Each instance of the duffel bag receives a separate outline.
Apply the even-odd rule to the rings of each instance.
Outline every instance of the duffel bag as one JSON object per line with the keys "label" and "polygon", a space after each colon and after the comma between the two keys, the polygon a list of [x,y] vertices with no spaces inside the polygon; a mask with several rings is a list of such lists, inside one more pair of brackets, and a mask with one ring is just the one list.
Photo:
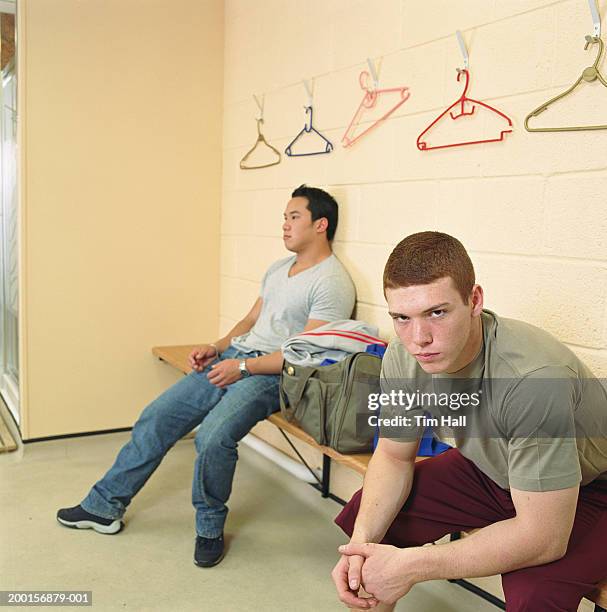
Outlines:
{"label": "duffel bag", "polygon": [[362,352],[352,354],[343,360],[332,365],[313,367],[295,365],[285,361],[282,368],[280,384],[280,399],[281,411],[286,420],[294,423],[314,438],[318,444],[331,447],[341,453],[347,454],[371,452],[374,429],[368,423],[368,393],[379,393],[379,380],[382,359],[369,353]]}

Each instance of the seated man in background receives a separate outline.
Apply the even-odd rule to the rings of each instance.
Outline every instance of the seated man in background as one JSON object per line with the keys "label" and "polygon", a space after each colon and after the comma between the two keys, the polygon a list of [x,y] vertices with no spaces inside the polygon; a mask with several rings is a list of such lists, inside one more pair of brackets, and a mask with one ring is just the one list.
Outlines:
{"label": "seated man in background", "polygon": [[286,248],[296,255],[276,262],[265,273],[258,298],[249,312],[226,336],[193,351],[189,358],[193,371],[166,391],[144,410],[133,428],[131,438],[120,451],[113,466],[94,486],[78,506],[58,510],[57,519],[61,524],[74,528],[91,528],[100,533],[115,534],[123,528],[122,518],[130,502],[158,466],[169,449],[182,437],[199,425],[195,440],[197,455],[194,468],[192,499],[196,512],[196,540],[194,560],[199,567],[210,567],[220,562],[224,552],[223,530],[228,510],[226,503],[230,495],[237,458],[237,444],[256,423],[279,409],[278,385],[283,359],[280,348],[287,338],[330,322],[350,317],[355,303],[355,290],[349,274],[332,252],[331,244],[338,222],[338,205],[331,195],[320,189],[302,185],[293,192],[284,212],[283,239]]}
{"label": "seated man in background", "polygon": [[[351,538],[332,574],[342,603],[358,609],[388,610],[417,583],[428,580],[469,578],[501,574],[508,611],[577,610],[581,598],[592,591],[607,574],[607,391],[571,350],[542,329],[483,310],[483,291],[475,282],[473,266],[462,244],[453,237],[437,232],[424,232],[406,237],[391,253],[384,270],[384,292],[398,338],[391,342],[382,363],[381,388],[391,402],[380,440],[367,470],[362,491],[357,492],[335,521]],[[457,447],[433,458],[415,463],[419,437],[427,423]],[[435,546],[421,546],[454,532],[466,531],[481,528],[463,539]],[[419,391],[435,391],[435,395],[415,395]],[[439,403],[445,391],[450,405]],[[411,393],[398,398],[396,391]]]}

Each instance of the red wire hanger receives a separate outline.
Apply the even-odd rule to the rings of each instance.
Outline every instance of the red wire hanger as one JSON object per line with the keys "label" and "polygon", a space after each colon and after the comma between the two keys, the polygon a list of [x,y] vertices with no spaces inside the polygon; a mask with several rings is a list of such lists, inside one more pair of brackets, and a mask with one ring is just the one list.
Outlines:
{"label": "red wire hanger", "polygon": [[[349,147],[380,124],[405,102],[410,97],[409,87],[399,87],[378,89],[378,78],[373,64],[369,58],[367,61],[370,69],[373,75],[374,86],[372,88],[369,83],[370,77],[369,72],[363,70],[359,77],[359,84],[365,93],[356,112],[346,130],[342,138],[342,143],[343,147]],[[390,107],[381,117],[364,130],[355,136],[354,135],[362,117],[366,114],[367,110],[372,109],[377,105],[378,98],[386,94],[392,94],[398,93],[397,101],[394,106]]]}
{"label": "red wire hanger", "polygon": [[[458,37],[464,58],[465,69],[457,69],[457,82],[461,80],[463,74],[465,78],[465,82],[464,89],[460,97],[430,124],[417,138],[417,146],[420,151],[453,147],[467,145],[502,141],[506,133],[511,133],[513,124],[510,118],[497,109],[485,103],[470,98],[466,95],[468,90],[470,78],[468,68],[468,58],[461,34],[457,31]],[[434,126],[441,122],[449,116],[451,120],[456,121],[459,119],[473,115],[478,105],[496,114],[506,120],[507,124],[507,128],[500,130],[499,136],[494,137],[481,140],[471,140],[438,145],[430,145],[425,139],[426,135],[431,131]],[[466,104],[471,105],[470,110],[466,110]]]}

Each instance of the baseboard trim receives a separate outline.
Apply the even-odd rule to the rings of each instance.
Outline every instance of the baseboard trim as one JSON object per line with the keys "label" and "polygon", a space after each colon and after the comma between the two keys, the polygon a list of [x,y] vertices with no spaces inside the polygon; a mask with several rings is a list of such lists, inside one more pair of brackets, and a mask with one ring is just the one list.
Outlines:
{"label": "baseboard trim", "polygon": [[27,444],[55,440],[59,440],[80,437],[84,437],[117,433],[128,432],[132,430],[132,427],[127,427],[123,428],[119,428],[106,430],[83,432],[41,437],[23,440],[24,444]]}

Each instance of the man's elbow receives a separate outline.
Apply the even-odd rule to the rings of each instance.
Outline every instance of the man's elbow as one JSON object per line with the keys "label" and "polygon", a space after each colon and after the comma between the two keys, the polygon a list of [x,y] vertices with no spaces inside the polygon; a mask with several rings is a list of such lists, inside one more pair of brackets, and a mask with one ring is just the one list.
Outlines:
{"label": "man's elbow", "polygon": [[556,561],[562,559],[566,554],[568,545],[568,541],[562,541],[557,544],[554,549],[551,561]]}
{"label": "man's elbow", "polygon": [[568,542],[566,539],[564,542],[562,538],[560,538],[551,540],[548,544],[544,542],[538,552],[538,560],[537,564],[541,565],[560,560],[565,556],[567,550]]}
{"label": "man's elbow", "polygon": [[518,531],[519,547],[525,549],[528,566],[542,565],[557,561],[565,556],[568,544],[569,535],[555,528],[543,529],[538,524],[528,524],[521,525],[520,531]]}
{"label": "man's elbow", "polygon": [[245,326],[249,331],[254,326],[257,320],[257,316],[250,313],[248,313],[240,322],[240,324]]}

